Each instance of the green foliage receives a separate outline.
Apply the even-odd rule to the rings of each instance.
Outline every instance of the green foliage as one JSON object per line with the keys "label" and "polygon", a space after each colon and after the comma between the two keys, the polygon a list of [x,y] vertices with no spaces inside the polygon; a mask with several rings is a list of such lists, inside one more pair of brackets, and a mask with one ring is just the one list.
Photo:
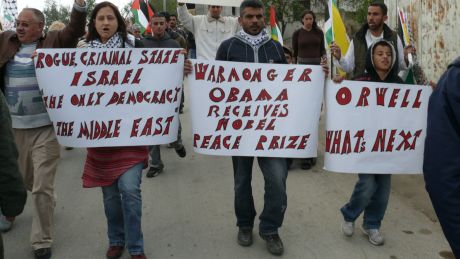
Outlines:
{"label": "green foliage", "polygon": [[302,12],[305,10],[311,10],[314,3],[316,5],[321,4],[325,9],[329,0],[261,0],[267,8],[267,19],[269,19],[269,6],[274,5],[276,12],[277,21],[284,38],[284,33],[288,24],[293,23],[300,22]]}
{"label": "green foliage", "polygon": [[45,27],[46,29],[50,26],[52,22],[56,21],[60,21],[66,24],[70,23],[69,22],[70,16],[70,10],[67,8],[61,5],[58,6],[56,3],[56,0],[46,0],[45,5],[44,11],[43,12],[46,18],[46,22]]}
{"label": "green foliage", "polygon": [[367,22],[367,13],[369,4],[373,2],[377,2],[374,0],[352,0],[355,7],[356,7],[356,11],[354,15],[353,14],[353,19],[360,24],[363,24]]}
{"label": "green foliage", "polygon": [[300,16],[302,12],[306,9],[310,7],[312,0],[304,1],[306,0],[262,0],[262,1],[266,7],[266,11],[267,23],[269,22],[269,14],[271,4],[275,7],[277,21],[284,38],[284,33],[288,24],[295,22],[300,21]]}
{"label": "green foliage", "polygon": [[87,10],[87,20],[89,20],[91,14],[95,6],[95,1],[97,0],[86,0]]}
{"label": "green foliage", "polygon": [[[45,26],[46,30],[54,21],[59,21],[65,23],[63,24],[68,24],[70,20],[70,14],[72,6],[68,7],[66,7],[62,5],[58,5],[55,0],[46,0],[45,5],[44,11],[43,12],[46,18],[46,22]],[[89,19],[92,11],[94,9],[95,3],[96,0],[86,0],[87,10],[87,19]]]}
{"label": "green foliage", "polygon": [[177,1],[178,0],[150,0],[150,2],[153,6],[154,7],[156,12],[160,12],[165,10],[164,4],[166,1],[166,11],[171,14],[172,13],[176,13]]}

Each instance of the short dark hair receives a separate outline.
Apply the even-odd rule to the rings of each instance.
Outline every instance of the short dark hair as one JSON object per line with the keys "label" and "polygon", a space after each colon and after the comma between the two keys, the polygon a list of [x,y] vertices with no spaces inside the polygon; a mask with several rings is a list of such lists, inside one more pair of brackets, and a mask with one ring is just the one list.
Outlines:
{"label": "short dark hair", "polygon": [[169,22],[170,18],[170,14],[168,12],[164,11],[158,13],[159,15],[163,15],[161,16],[156,16],[159,17],[165,17],[166,21]]}
{"label": "short dark hair", "polygon": [[97,31],[95,27],[95,21],[97,14],[100,10],[101,9],[105,7],[108,7],[112,9],[116,17],[118,24],[117,32],[119,32],[121,37],[122,37],[123,41],[127,41],[127,30],[125,22],[118,9],[115,5],[110,2],[106,1],[105,1],[96,5],[92,11],[88,25],[88,33],[85,40],[90,41],[100,39],[100,36]]}
{"label": "short dark hair", "polygon": [[263,3],[259,0],[245,0],[241,3],[240,8],[240,16],[242,16],[245,8],[249,8],[247,7],[254,8],[259,8],[264,9],[264,7]]}
{"label": "short dark hair", "polygon": [[170,13],[170,18],[173,17],[175,17],[177,21],[178,16],[176,15],[178,14],[173,13],[171,15]]}
{"label": "short dark hair", "polygon": [[45,24],[45,17],[43,13],[39,10],[35,8],[23,8],[22,11],[29,11],[33,13],[37,21],[42,23]]}
{"label": "short dark hair", "polygon": [[380,7],[380,8],[382,11],[383,15],[385,15],[386,16],[388,12],[388,7],[386,6],[387,5],[381,2],[373,2],[368,6]]}
{"label": "short dark hair", "polygon": [[154,18],[165,18],[165,19],[167,23],[168,19],[165,14],[166,13],[160,12],[159,13],[155,13],[150,19],[150,21]]}

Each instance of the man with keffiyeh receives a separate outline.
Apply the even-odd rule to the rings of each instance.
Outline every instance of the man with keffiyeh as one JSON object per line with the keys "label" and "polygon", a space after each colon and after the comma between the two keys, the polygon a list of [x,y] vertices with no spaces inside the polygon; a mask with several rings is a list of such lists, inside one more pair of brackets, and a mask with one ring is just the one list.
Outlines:
{"label": "man with keffiyeh", "polygon": [[[282,46],[277,42],[271,39],[265,28],[264,5],[258,0],[246,0],[241,3],[239,22],[242,28],[235,36],[223,42],[217,51],[216,60],[242,62],[287,64]],[[282,224],[287,205],[286,182],[288,172],[286,158],[258,157],[257,159],[265,180],[264,208],[260,216],[259,233],[262,239],[266,240],[268,251],[275,255],[281,255],[284,251],[283,244],[278,234],[278,229]],[[237,237],[238,243],[243,246],[249,246],[253,243],[252,230],[256,214],[251,185],[253,157],[244,157],[232,156],[234,174],[235,192],[235,212],[239,229]]]}
{"label": "man with keffiyeh", "polygon": [[[44,33],[45,18],[42,12],[33,8],[23,8],[16,21],[16,31],[9,31],[0,33],[0,90],[4,92],[9,110],[11,114],[13,133],[19,153],[18,164],[23,175],[26,188],[32,193],[33,213],[32,227],[30,239],[36,259],[46,259],[51,257],[53,215],[55,204],[54,181],[60,153],[60,149],[50,120],[40,94],[36,77],[32,56],[37,48],[74,48],[78,42],[78,38],[84,35],[86,22],[86,5],[84,0],[75,0],[70,18],[70,22],[63,30]],[[0,215],[0,228],[5,231],[11,228],[14,218],[6,218]]]}

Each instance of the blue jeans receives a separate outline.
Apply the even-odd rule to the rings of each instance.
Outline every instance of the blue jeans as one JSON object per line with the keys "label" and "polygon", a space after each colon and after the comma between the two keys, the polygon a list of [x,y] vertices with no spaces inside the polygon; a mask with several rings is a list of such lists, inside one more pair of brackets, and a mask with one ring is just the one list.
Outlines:
{"label": "blue jeans", "polygon": [[196,59],[196,49],[189,49],[188,58],[192,59]]}
{"label": "blue jeans", "polygon": [[131,255],[138,255],[144,253],[144,249],[143,234],[141,228],[141,220],[142,208],[141,191],[140,186],[142,173],[143,163],[139,163],[129,169],[123,174],[111,186],[102,187],[104,207],[107,220],[109,244],[111,246],[125,246],[125,240],[127,243],[128,250]]}
{"label": "blue jeans", "polygon": [[[282,224],[287,205],[286,182],[288,172],[286,158],[278,158],[258,157],[257,160],[263,174],[265,183],[264,206],[262,213],[259,218],[260,219],[259,232],[265,234],[270,234],[277,233]],[[254,225],[254,221],[256,214],[252,192],[251,179],[252,181],[252,168],[254,157],[232,157],[234,173],[234,182],[235,198],[234,203],[237,222],[237,226],[241,228],[252,229]]]}
{"label": "blue jeans", "polygon": [[356,184],[352,195],[349,202],[342,207],[341,210],[345,221],[354,222],[364,210],[363,228],[368,229],[379,229],[386,210],[389,198],[391,186],[391,175],[387,174],[359,174],[359,180]]}

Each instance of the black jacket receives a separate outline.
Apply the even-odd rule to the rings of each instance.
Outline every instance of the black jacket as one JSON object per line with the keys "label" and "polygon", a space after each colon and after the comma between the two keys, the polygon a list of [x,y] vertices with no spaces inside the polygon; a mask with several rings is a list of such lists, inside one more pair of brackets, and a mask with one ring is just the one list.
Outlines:
{"label": "black jacket", "polygon": [[216,56],[216,60],[225,61],[243,62],[254,63],[268,63],[287,64],[283,49],[280,43],[275,41],[271,39],[267,39],[256,47],[254,47],[243,38],[237,35],[233,37],[224,41],[219,47]]}
{"label": "black jacket", "polygon": [[164,35],[161,39],[157,39],[151,36],[147,36],[141,40],[143,47],[148,48],[179,48],[181,47],[177,41],[171,38],[169,34],[166,31]]}
{"label": "black jacket", "polygon": [[11,125],[11,120],[6,102],[2,93],[0,91],[0,208],[3,214],[3,215],[11,217],[19,215],[23,210],[26,200],[27,193],[17,164],[18,154],[14,140]]}
{"label": "black jacket", "polygon": [[456,258],[460,258],[460,150],[460,57],[453,62],[442,76],[439,81],[436,88],[430,97],[428,108],[427,133],[425,145],[423,171],[427,190],[429,194],[439,219],[445,235],[449,242]]}

